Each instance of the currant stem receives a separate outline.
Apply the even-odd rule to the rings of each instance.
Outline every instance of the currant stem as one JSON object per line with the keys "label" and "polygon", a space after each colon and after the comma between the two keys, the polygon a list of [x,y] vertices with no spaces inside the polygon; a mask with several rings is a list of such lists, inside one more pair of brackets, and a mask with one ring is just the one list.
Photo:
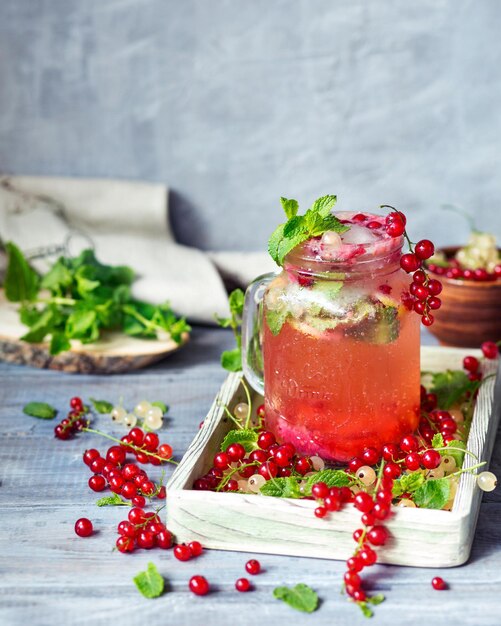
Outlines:
{"label": "currant stem", "polygon": [[244,378],[242,376],[241,383],[245,392],[247,400],[248,408],[247,416],[245,422],[245,429],[249,428],[252,409],[252,402],[249,389],[245,382]]}
{"label": "currant stem", "polygon": [[473,474],[473,470],[477,469],[486,465],[486,461],[479,463],[468,468],[463,468],[457,471],[446,476],[444,477],[448,479],[454,476],[461,475],[459,474],[465,473],[469,473]]}
{"label": "currant stem", "polygon": [[82,431],[100,435],[117,443],[120,445],[124,445],[129,448],[138,452],[142,452],[159,460],[163,462],[168,462],[172,464],[179,465],[178,462],[171,459],[166,459],[154,453],[145,450],[133,444],[129,443],[125,444],[123,441],[112,436],[95,429],[84,427]]}

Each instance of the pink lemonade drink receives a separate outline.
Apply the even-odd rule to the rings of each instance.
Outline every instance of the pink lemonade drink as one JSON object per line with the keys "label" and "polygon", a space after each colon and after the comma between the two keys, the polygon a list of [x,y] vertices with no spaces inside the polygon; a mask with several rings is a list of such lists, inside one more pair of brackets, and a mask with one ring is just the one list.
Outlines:
{"label": "pink lemonade drink", "polygon": [[317,455],[334,462],[345,462],[358,455],[368,446],[377,447],[390,442],[398,442],[402,436],[416,429],[419,421],[420,389],[420,318],[412,311],[408,278],[399,266],[403,237],[391,238],[384,230],[384,216],[336,213],[337,218],[351,227],[344,233],[327,232],[320,238],[312,238],[287,254],[282,272],[269,283],[264,294],[262,336],[266,424],[280,442],[291,442],[300,454]]}

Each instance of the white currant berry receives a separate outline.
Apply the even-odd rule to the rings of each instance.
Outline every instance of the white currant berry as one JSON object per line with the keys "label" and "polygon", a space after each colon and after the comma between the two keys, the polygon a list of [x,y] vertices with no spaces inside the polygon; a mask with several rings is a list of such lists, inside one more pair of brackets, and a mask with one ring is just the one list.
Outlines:
{"label": "white currant berry", "polygon": [[163,424],[163,418],[161,414],[159,417],[158,413],[149,410],[144,420],[145,425],[149,428],[153,430],[157,430],[161,428]]}
{"label": "white currant berry", "polygon": [[237,419],[241,421],[245,420],[248,416],[249,408],[248,404],[247,404],[243,402],[238,404],[237,404],[234,409],[234,414]]}
{"label": "white currant berry", "polygon": [[442,469],[445,473],[451,473],[457,469],[457,465],[455,460],[452,456],[448,455],[447,455],[442,458],[440,465],[439,464],[438,469]]}
{"label": "white currant berry", "polygon": [[112,421],[119,423],[122,423],[125,416],[126,416],[127,412],[122,406],[117,406],[112,409],[111,413],[111,417]]}
{"label": "white currant berry", "polygon": [[412,500],[405,498],[398,502],[397,506],[402,507],[412,508],[416,508],[416,505]]}
{"label": "white currant berry", "polygon": [[237,481],[239,490],[247,493],[250,492],[248,482],[249,481],[245,479],[241,479]]}
{"label": "white currant berry", "polygon": [[444,468],[438,467],[428,472],[426,477],[429,479],[436,479],[443,478],[445,474]]}
{"label": "white currant berry", "polygon": [[489,471],[485,471],[478,474],[477,479],[477,483],[479,487],[482,491],[488,492],[492,491],[496,488],[497,484],[497,479],[496,475]]}
{"label": "white currant berry", "polygon": [[146,416],[147,411],[151,408],[151,403],[145,400],[143,400],[138,403],[134,409],[134,412],[136,416],[141,418],[145,418]]}
{"label": "white currant berry", "polygon": [[462,411],[458,409],[449,409],[449,413],[453,420],[458,424],[460,424],[464,422],[464,415]]}
{"label": "white currant berry", "polygon": [[137,419],[136,415],[132,413],[128,413],[123,419],[123,421],[124,425],[128,428],[133,428],[137,423]]}
{"label": "white currant berry", "polygon": [[310,461],[314,470],[317,471],[321,471],[325,468],[325,464],[324,460],[320,457],[315,455],[310,457]]}
{"label": "white currant berry", "polygon": [[368,466],[362,466],[357,470],[356,475],[359,480],[366,486],[370,486],[375,483],[377,478],[376,473],[372,467]]}
{"label": "white currant berry", "polygon": [[259,474],[254,474],[247,481],[249,490],[254,493],[259,493],[261,486],[267,481],[264,477]]}

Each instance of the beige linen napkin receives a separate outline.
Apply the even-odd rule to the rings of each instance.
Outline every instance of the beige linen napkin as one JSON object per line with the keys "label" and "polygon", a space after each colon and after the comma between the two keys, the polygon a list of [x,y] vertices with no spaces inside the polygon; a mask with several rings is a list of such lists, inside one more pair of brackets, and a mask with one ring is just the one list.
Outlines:
{"label": "beige linen napkin", "polygon": [[[87,236],[94,244],[96,255],[103,263],[126,264],[132,267],[139,277],[134,286],[134,294],[139,298],[156,303],[168,300],[176,312],[194,322],[214,323],[214,314],[223,316],[227,314],[227,297],[223,278],[235,285],[246,286],[256,275],[274,270],[274,264],[266,253],[213,252],[207,253],[179,244],[175,241],[169,222],[168,189],[160,184],[112,180],[21,176],[7,176],[0,179],[0,238],[2,242],[13,241],[25,252],[34,253],[40,248],[62,246],[69,235],[70,254],[75,254],[88,245]],[[45,271],[53,257],[33,259],[33,263],[38,270]]]}

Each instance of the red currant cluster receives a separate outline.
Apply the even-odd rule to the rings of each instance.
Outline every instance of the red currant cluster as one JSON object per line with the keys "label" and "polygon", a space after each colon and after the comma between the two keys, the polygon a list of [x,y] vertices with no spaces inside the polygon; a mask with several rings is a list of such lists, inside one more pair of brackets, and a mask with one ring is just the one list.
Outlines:
{"label": "red currant cluster", "polygon": [[[189,588],[194,594],[202,596],[207,594],[210,590],[210,586],[209,583],[205,577],[198,575],[194,575],[189,582]],[[245,568],[248,573],[252,575],[260,574],[261,568],[259,561],[252,559],[246,563]],[[240,578],[236,580],[235,585],[236,590],[240,592],[246,592],[251,590],[252,586],[250,582],[247,578]],[[189,546],[199,542],[192,542]],[[180,559],[184,561],[188,559]]]}
{"label": "red currant cluster", "polygon": [[413,273],[413,280],[409,288],[410,296],[405,299],[405,304],[409,310],[413,310],[421,316],[423,325],[430,326],[434,323],[434,318],[430,311],[439,309],[442,301],[438,297],[442,290],[442,284],[437,279],[430,279],[426,271],[422,268],[423,262],[434,255],[434,245],[430,240],[424,239],[413,245],[407,235],[406,230],[406,216],[401,212],[389,207],[394,210],[387,216],[385,222],[385,231],[392,237],[398,237],[405,235],[410,247],[410,252],[402,255],[400,262],[401,268],[408,273]]}
{"label": "red currant cluster", "polygon": [[501,279],[501,264],[496,265],[493,272],[489,272],[484,268],[471,269],[467,268],[463,269],[456,259],[451,259],[446,266],[441,266],[434,264],[427,264],[427,267],[430,272],[438,276],[444,276],[450,279],[463,280],[479,282],[492,282]]}
{"label": "red currant cluster", "polygon": [[195,480],[193,487],[198,490],[239,491],[238,481],[233,477],[238,475],[241,479],[247,479],[256,474],[260,475],[267,481],[276,477],[287,477],[295,473],[302,476],[314,469],[309,457],[296,455],[296,448],[290,443],[279,445],[273,433],[269,431],[263,430],[259,433],[257,444],[258,448],[250,453],[247,458],[245,448],[239,443],[231,444],[226,450],[215,455],[212,467],[207,474]]}
{"label": "red currant cluster", "polygon": [[334,512],[340,510],[344,504],[353,501],[354,497],[353,492],[347,487],[329,487],[325,482],[317,482],[312,487],[312,496],[318,501],[319,505],[314,512],[315,516],[319,518],[323,518],[330,512]]}
{"label": "red currant cluster", "polygon": [[61,440],[67,440],[74,434],[88,427],[90,423],[89,419],[86,417],[87,411],[82,401],[78,396],[70,399],[70,410],[67,415],[54,429],[55,437]]}
{"label": "red currant cluster", "polygon": [[117,529],[119,536],[116,542],[116,548],[122,553],[128,553],[133,552],[136,548],[149,549],[156,547],[163,549],[172,548],[173,538],[172,534],[161,521],[157,513],[151,512],[145,512],[142,508],[136,507],[130,510],[128,514],[128,519],[120,522]]}

